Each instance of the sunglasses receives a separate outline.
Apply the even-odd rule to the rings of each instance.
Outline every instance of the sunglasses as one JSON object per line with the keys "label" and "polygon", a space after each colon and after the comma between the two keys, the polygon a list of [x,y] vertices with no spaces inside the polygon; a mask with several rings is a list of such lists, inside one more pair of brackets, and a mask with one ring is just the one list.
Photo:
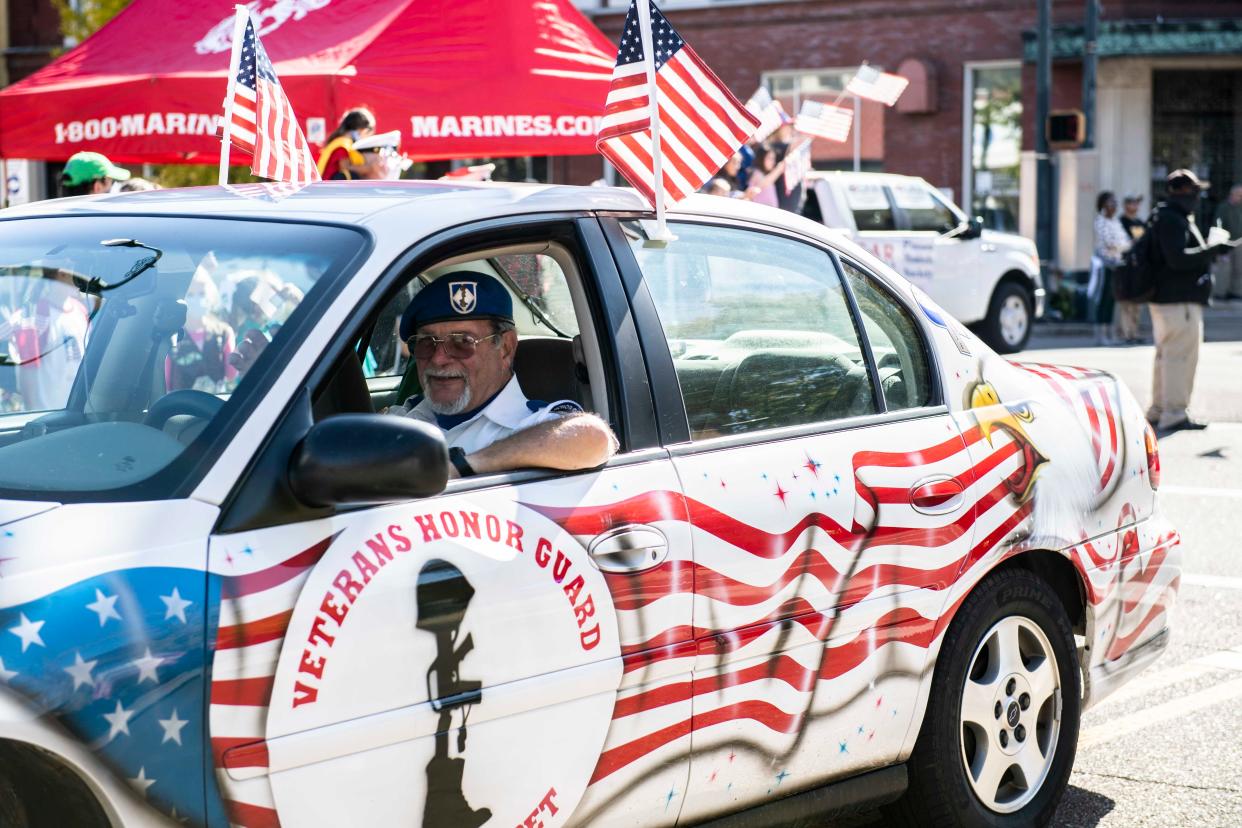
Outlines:
{"label": "sunglasses", "polygon": [[411,336],[408,341],[411,353],[416,360],[425,360],[432,358],[438,348],[443,347],[447,356],[453,359],[464,360],[473,356],[480,342],[501,336],[503,334],[499,332],[481,338],[465,333],[452,333],[445,337],[438,337],[426,334]]}

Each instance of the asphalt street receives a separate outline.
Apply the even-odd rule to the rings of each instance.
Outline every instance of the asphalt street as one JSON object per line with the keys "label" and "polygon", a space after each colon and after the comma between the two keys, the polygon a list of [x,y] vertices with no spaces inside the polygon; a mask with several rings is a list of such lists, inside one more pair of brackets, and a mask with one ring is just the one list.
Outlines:
{"label": "asphalt street", "polygon": [[[1192,400],[1192,415],[1212,423],[1204,432],[1177,432],[1160,439],[1162,507],[1183,535],[1184,567],[1179,599],[1173,614],[1171,643],[1164,656],[1128,685],[1084,715],[1074,774],[1053,825],[1069,828],[1125,828],[1178,825],[1235,828],[1242,825],[1242,554],[1238,554],[1242,531],[1242,305],[1208,309],[1206,337]],[[1103,368],[1119,374],[1144,406],[1149,402],[1153,347],[1095,347],[1086,326],[1040,325],[1023,359]],[[885,823],[878,813],[843,823],[852,826],[879,826]]]}

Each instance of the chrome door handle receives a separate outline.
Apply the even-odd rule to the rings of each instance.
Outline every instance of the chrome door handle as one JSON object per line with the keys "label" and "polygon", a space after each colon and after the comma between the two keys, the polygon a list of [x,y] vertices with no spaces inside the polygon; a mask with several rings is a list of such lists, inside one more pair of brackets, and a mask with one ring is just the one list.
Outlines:
{"label": "chrome door handle", "polygon": [[960,508],[964,502],[964,487],[956,478],[945,476],[936,476],[921,480],[910,489],[910,503],[915,510],[925,514],[938,515],[950,513]]}
{"label": "chrome door handle", "polygon": [[669,551],[666,537],[659,529],[645,525],[628,525],[615,528],[596,537],[589,545],[588,552],[595,566],[603,572],[616,573],[637,573],[656,567],[666,559]]}

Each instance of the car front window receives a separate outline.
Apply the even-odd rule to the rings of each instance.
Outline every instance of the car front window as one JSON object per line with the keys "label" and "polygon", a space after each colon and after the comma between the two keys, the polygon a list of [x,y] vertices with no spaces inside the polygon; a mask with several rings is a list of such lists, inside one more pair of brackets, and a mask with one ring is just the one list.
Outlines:
{"label": "car front window", "polygon": [[0,221],[0,496],[54,498],[75,493],[128,489],[152,478],[201,446],[200,436],[261,392],[261,379],[249,379],[266,353],[269,365],[289,343],[282,333],[315,285],[337,276],[365,243],[365,237],[346,228],[218,219],[99,216],[68,216]]}

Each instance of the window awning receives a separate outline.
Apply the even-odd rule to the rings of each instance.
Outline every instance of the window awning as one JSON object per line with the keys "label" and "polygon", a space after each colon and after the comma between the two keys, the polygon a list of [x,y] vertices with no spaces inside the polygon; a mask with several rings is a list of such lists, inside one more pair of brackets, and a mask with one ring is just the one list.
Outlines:
{"label": "window awning", "polygon": [[[1242,55],[1242,21],[1235,19],[1205,19],[1201,20],[1147,20],[1101,21],[1097,35],[1097,55],[1102,57],[1205,55]],[[1082,58],[1084,46],[1084,27],[1080,25],[1060,25],[1053,28],[1051,51],[1054,60]],[[1037,33],[1026,30],[1023,34],[1024,60],[1032,63],[1036,61]]]}

